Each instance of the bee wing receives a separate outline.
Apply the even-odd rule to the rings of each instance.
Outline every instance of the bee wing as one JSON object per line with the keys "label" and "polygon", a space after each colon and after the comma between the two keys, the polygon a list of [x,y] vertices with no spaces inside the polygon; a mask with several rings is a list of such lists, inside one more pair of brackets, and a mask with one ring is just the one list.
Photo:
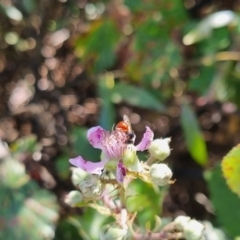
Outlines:
{"label": "bee wing", "polygon": [[129,127],[131,130],[131,123],[129,117],[126,115],[124,115],[123,118],[123,120]]}

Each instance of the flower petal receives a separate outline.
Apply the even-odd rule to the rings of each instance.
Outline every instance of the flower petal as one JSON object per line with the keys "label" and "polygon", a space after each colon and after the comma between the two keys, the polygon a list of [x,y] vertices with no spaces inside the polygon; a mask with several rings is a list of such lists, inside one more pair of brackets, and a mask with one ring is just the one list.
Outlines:
{"label": "flower petal", "polygon": [[89,129],[87,133],[87,137],[89,141],[89,142],[93,147],[101,149],[103,148],[102,142],[104,137],[106,133],[106,130],[105,130],[99,126],[95,126],[97,127],[93,127]]}
{"label": "flower petal", "polygon": [[100,175],[102,173],[102,169],[103,169],[107,161],[108,160],[103,160],[99,162],[92,162],[84,160],[81,156],[77,156],[79,157],[71,159],[68,161],[73,165],[79,168],[80,168],[85,171],[92,174],[96,174]]}
{"label": "flower petal", "polygon": [[122,161],[119,161],[118,166],[117,164],[116,175],[116,179],[119,183],[123,183],[124,179],[126,175],[126,168],[124,166]]}
{"label": "flower petal", "polygon": [[139,151],[143,151],[149,148],[150,145],[153,140],[154,133],[152,131],[149,127],[146,127],[146,130],[140,143],[136,146],[136,150]]}

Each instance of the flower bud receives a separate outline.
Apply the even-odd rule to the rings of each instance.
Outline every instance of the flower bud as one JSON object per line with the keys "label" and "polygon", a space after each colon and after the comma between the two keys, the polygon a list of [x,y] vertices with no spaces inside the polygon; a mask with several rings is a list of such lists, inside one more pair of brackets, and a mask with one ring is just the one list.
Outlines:
{"label": "flower bud", "polygon": [[84,196],[84,198],[91,199],[95,199],[99,197],[102,193],[103,189],[103,185],[101,181],[100,180],[99,176],[95,175],[87,175],[84,180],[82,180],[78,186],[80,190]]}
{"label": "flower bud", "polygon": [[172,172],[170,168],[165,164],[153,164],[150,168],[150,177],[153,183],[159,186],[163,186],[169,183],[170,180],[172,176]]}
{"label": "flower bud", "polygon": [[148,150],[150,150],[149,151],[151,158],[162,161],[170,155],[170,149],[169,144],[171,140],[170,138],[166,138],[164,139],[157,139],[153,140]]}
{"label": "flower bud", "polygon": [[204,225],[198,221],[194,219],[193,219],[188,222],[188,223],[184,228],[183,233],[186,240],[199,240],[203,239],[204,227]]}
{"label": "flower bud", "polygon": [[78,186],[83,179],[88,175],[88,173],[80,168],[73,168],[72,170],[72,174],[71,178],[72,182],[75,186]]}
{"label": "flower bud", "polygon": [[136,151],[130,148],[128,148],[124,151],[122,159],[123,161],[123,165],[129,170],[136,172],[140,172],[142,170],[141,165],[139,162],[139,160],[137,156]]}
{"label": "flower bud", "polygon": [[72,191],[66,196],[66,197],[64,201],[67,204],[71,206],[75,206],[79,203],[82,202],[83,198],[83,197],[82,193],[76,190]]}
{"label": "flower bud", "polygon": [[179,217],[175,218],[174,222],[175,224],[175,228],[180,231],[184,231],[183,230],[190,220],[191,218],[187,216],[177,216]]}
{"label": "flower bud", "polygon": [[186,216],[178,216],[174,221],[175,225],[175,229],[183,232],[183,235],[186,240],[199,240],[203,239],[203,235],[204,225],[199,222],[198,221]]}
{"label": "flower bud", "polygon": [[103,228],[100,234],[100,240],[123,240],[127,239],[128,235],[128,228],[126,224],[124,228],[120,227],[117,223],[111,223],[111,224],[103,226]]}

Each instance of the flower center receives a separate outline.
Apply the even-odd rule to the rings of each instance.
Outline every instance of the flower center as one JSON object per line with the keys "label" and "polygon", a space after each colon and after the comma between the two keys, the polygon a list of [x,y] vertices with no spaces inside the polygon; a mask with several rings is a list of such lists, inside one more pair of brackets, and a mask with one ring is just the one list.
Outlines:
{"label": "flower center", "polygon": [[119,160],[122,158],[123,154],[127,147],[126,140],[127,140],[127,136],[125,132],[115,130],[111,132],[107,132],[103,140],[103,144],[104,148],[103,150],[106,155],[107,158],[112,159]]}

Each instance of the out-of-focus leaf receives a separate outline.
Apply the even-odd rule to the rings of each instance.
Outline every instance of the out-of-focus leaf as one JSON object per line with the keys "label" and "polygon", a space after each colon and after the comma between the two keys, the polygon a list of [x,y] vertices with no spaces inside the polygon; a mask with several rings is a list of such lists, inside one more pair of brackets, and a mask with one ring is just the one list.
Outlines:
{"label": "out-of-focus leaf", "polygon": [[221,224],[223,229],[233,238],[240,235],[239,221],[240,217],[240,202],[239,197],[230,190],[226,184],[222,174],[220,166],[218,166],[213,169],[205,174],[206,180],[208,183],[211,199],[212,202],[216,211],[217,220]]}
{"label": "out-of-focus leaf", "polygon": [[65,155],[63,155],[59,157],[55,163],[56,169],[59,176],[63,179],[67,179],[70,173],[69,170],[69,156]]}
{"label": "out-of-focus leaf", "polygon": [[112,73],[108,73],[103,76],[105,77],[100,78],[99,81],[98,87],[99,95],[102,100],[101,110],[99,123],[104,129],[111,130],[114,124],[115,120],[115,110],[112,102],[110,97],[111,95],[112,88],[114,85],[114,77]]}
{"label": "out-of-focus leaf", "polygon": [[145,226],[146,222],[150,222],[152,227],[155,225],[155,215],[159,214],[161,212],[161,208],[160,208],[163,198],[163,191],[160,192],[155,190],[152,185],[142,181],[138,179],[139,180],[136,180],[132,181],[127,190],[127,195],[129,196],[127,200],[127,209],[131,212],[138,212],[137,219],[138,217],[138,221],[141,226]]}
{"label": "out-of-focus leaf", "polygon": [[24,165],[10,158],[6,158],[2,164],[0,168],[0,173],[2,184],[3,184],[8,187],[13,189],[17,189],[20,187],[21,187],[26,184],[29,180],[29,176],[25,174],[25,170]]}
{"label": "out-of-focus leaf", "polygon": [[211,67],[211,64],[216,70],[216,66],[213,65],[217,62],[216,61],[222,60],[221,57],[217,57],[217,52],[227,50],[231,43],[232,42],[231,37],[231,33],[227,27],[223,27],[221,28],[217,28],[212,30],[211,35],[211,37],[205,38],[200,41],[196,44],[196,56],[205,56],[201,59],[203,60],[203,65],[207,67]]}
{"label": "out-of-focus leaf", "polygon": [[40,148],[40,146],[37,142],[36,136],[34,135],[29,135],[26,137],[22,137],[24,138],[19,139],[11,146],[11,150],[12,150],[14,154],[23,153],[33,153]]}
{"label": "out-of-focus leaf", "polygon": [[164,105],[149,92],[145,89],[138,87],[122,83],[117,83],[119,84],[115,84],[114,88],[112,90],[111,100],[116,103],[122,102],[122,101],[127,103],[130,105],[142,108],[154,110],[163,112],[166,110],[165,109]]}
{"label": "out-of-focus leaf", "polygon": [[185,104],[182,105],[181,114],[181,123],[184,133],[186,143],[189,151],[194,160],[201,165],[206,165],[208,157],[206,146],[206,144],[203,137],[199,127],[197,119],[194,113],[190,107],[189,105]]}
{"label": "out-of-focus leaf", "polygon": [[240,106],[240,102],[239,93],[240,89],[239,72],[237,62],[233,61],[227,61],[229,62],[225,62],[221,69],[223,69],[225,74],[223,75],[220,71],[218,77],[218,78],[215,84],[215,88],[216,94],[217,99],[223,102],[229,101],[235,103],[239,108]]}
{"label": "out-of-focus leaf", "polygon": [[239,144],[230,151],[223,159],[221,164],[223,173],[224,176],[230,189],[239,196],[240,196],[240,153],[240,144]]}
{"label": "out-of-focus leaf", "polygon": [[71,239],[82,240],[81,236],[80,236],[78,228],[73,225],[68,219],[63,219],[65,220],[60,221],[57,226],[55,233],[55,237],[54,240],[66,240]]}
{"label": "out-of-focus leaf", "polygon": [[92,29],[92,30],[86,38],[82,39],[82,38],[78,40],[76,48],[77,52],[81,52],[82,58],[87,59],[92,57],[95,59],[95,63],[93,67],[96,72],[99,72],[106,69],[110,68],[114,64],[116,56],[115,55],[115,49],[117,42],[119,38],[119,34],[116,27],[113,22],[109,20],[110,21],[105,21],[101,24],[95,28]]}
{"label": "out-of-focus leaf", "polygon": [[210,36],[214,28],[218,28],[226,26],[230,24],[231,23],[235,23],[235,24],[240,21],[238,17],[234,12],[229,10],[224,10],[226,11],[222,11],[215,13],[214,13],[202,20],[198,25],[198,26],[188,33],[183,39],[183,43],[186,45],[190,45],[202,40]]}
{"label": "out-of-focus leaf", "polygon": [[73,148],[75,153],[82,156],[87,160],[94,161],[100,161],[100,154],[101,154],[99,149],[93,148],[90,144],[87,139],[87,131],[89,130],[83,127],[75,127],[71,130],[70,135],[71,139],[73,143]]}
{"label": "out-of-focus leaf", "polygon": [[178,1],[170,2],[167,0],[162,0],[161,3],[160,10],[163,16],[163,21],[166,21],[169,28],[176,25],[176,24],[181,25],[179,24],[184,24],[186,19],[187,19],[187,12],[183,1]]}
{"label": "out-of-focus leaf", "polygon": [[36,1],[34,0],[22,0],[23,4],[23,5],[25,9],[28,13],[32,13],[36,8],[37,4],[36,6]]}
{"label": "out-of-focus leaf", "polygon": [[89,208],[87,208],[83,215],[82,215],[79,217],[72,219],[74,218],[69,218],[69,222],[75,226],[78,230],[80,235],[81,235],[84,240],[98,240],[99,238],[99,234],[103,225],[109,223],[111,220],[111,218],[106,218],[106,216],[99,214],[96,210]]}
{"label": "out-of-focus leaf", "polygon": [[[1,213],[0,240],[16,239],[21,240],[35,240],[52,239],[54,236],[55,223],[58,218],[58,207],[55,196],[50,193],[49,191],[40,189],[37,184],[29,179],[24,170],[24,166],[18,162],[12,159],[4,159],[0,165],[0,197]],[[14,178],[16,183],[18,181],[23,183],[21,184],[11,184]],[[25,179],[24,183],[21,179]],[[12,163],[15,163],[14,167]]]}
{"label": "out-of-focus leaf", "polygon": [[124,0],[124,4],[132,11],[135,12],[143,10],[151,9],[151,1],[147,2],[137,1],[128,0]]}
{"label": "out-of-focus leaf", "polygon": [[202,95],[206,94],[210,87],[214,78],[215,71],[214,66],[210,65],[212,66],[201,66],[199,69],[199,73],[196,77],[192,77],[192,78],[189,84],[189,89],[192,90],[196,91],[201,95]]}
{"label": "out-of-focus leaf", "polygon": [[168,34],[165,28],[161,28],[159,25],[159,22],[154,20],[155,19],[149,19],[141,25],[139,27],[136,32],[136,38],[135,42],[136,50],[144,52],[147,49],[153,44],[155,44],[155,51],[159,50],[161,50],[156,47],[159,47],[160,49],[160,45],[163,41],[163,40],[167,38]]}

